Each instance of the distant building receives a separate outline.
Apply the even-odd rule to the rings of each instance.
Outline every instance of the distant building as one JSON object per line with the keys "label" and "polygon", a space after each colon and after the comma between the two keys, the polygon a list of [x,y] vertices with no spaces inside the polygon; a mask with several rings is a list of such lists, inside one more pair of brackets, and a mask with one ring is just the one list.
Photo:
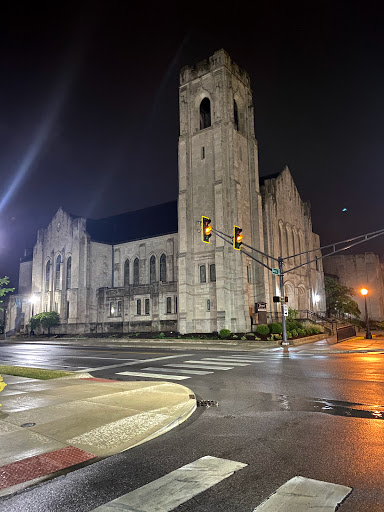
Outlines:
{"label": "distant building", "polygon": [[356,294],[353,298],[358,304],[361,314],[361,318],[365,319],[365,310],[364,299],[360,292],[362,288],[368,289],[367,304],[369,317],[374,320],[384,321],[384,269],[383,265],[380,261],[379,256],[373,253],[364,253],[362,254],[337,255],[324,258],[324,272],[331,277],[337,277],[340,284],[353,288]]}
{"label": "distant building", "polygon": [[[7,330],[24,329],[32,313],[55,310],[60,314],[61,326],[56,330],[62,333],[137,332],[150,331],[211,332],[226,328],[234,332],[250,332],[256,302],[266,302],[268,311],[277,312],[281,306],[273,302],[273,295],[281,295],[277,277],[264,267],[238,251],[214,234],[209,245],[201,241],[201,215],[210,217],[215,228],[232,237],[234,224],[242,227],[245,243],[275,257],[290,255],[310,250],[312,257],[319,256],[319,237],[313,233],[309,204],[302,201],[288,168],[277,174],[259,179],[257,142],[255,138],[252,98],[249,75],[236,65],[224,50],[220,50],[207,60],[184,68],[180,75],[179,195],[177,201],[96,221],[70,215],[60,207],[47,228],[39,230],[32,256],[23,259],[20,265],[19,294],[12,297],[8,313]],[[287,275],[285,293],[289,298],[289,306],[302,310],[325,311],[324,277],[320,259]],[[307,255],[291,258],[284,267],[289,269],[307,261]],[[27,302],[32,294],[36,303]]]}

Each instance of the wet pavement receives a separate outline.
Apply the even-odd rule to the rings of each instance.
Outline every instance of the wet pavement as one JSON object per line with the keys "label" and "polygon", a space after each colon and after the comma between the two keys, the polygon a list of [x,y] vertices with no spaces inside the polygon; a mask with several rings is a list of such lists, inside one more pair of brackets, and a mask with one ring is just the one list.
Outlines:
{"label": "wet pavement", "polygon": [[196,400],[191,390],[178,384],[163,382],[121,382],[94,378],[86,374],[78,374],[77,378],[64,378],[45,381],[5,375],[3,377],[7,385],[1,394],[0,425],[0,496],[11,493],[38,482],[60,471],[121,452],[155,437],[178,425],[190,416],[196,408]]}

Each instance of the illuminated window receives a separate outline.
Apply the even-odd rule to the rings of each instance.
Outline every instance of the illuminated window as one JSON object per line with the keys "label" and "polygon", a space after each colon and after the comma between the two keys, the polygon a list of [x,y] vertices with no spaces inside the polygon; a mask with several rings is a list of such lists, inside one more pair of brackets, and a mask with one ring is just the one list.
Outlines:
{"label": "illuminated window", "polygon": [[70,256],[67,260],[67,264],[66,281],[66,288],[69,289],[71,288],[71,258]]}
{"label": "illuminated window", "polygon": [[125,262],[124,267],[124,287],[127,287],[130,283],[129,274],[130,268],[129,261],[128,258]]}
{"label": "illuminated window", "polygon": [[206,283],[206,267],[205,265],[201,265],[200,268],[200,283]]}
{"label": "illuminated window", "polygon": [[166,272],[166,256],[167,255],[163,254],[162,255],[160,258],[160,280],[161,282],[165,282],[167,281]]}
{"label": "illuminated window", "polygon": [[50,268],[51,264],[49,260],[48,260],[46,264],[45,282],[45,291],[49,291],[50,273]]}
{"label": "illuminated window", "polygon": [[167,297],[166,302],[166,310],[167,314],[170,314],[172,312],[171,309],[171,303],[172,305],[171,297]]}
{"label": "illuminated window", "polygon": [[200,128],[201,130],[211,126],[211,108],[210,101],[208,98],[204,98],[201,103],[200,106]]}
{"label": "illuminated window", "polygon": [[154,255],[152,255],[150,259],[150,283],[152,283],[156,282],[156,259]]}
{"label": "illuminated window", "polygon": [[110,305],[110,315],[111,317],[115,316],[116,312],[115,306],[113,302],[111,302]]}
{"label": "illuminated window", "polygon": [[134,285],[138,285],[139,283],[139,260],[137,257],[134,261],[134,266],[133,273],[134,271],[133,278],[133,283]]}

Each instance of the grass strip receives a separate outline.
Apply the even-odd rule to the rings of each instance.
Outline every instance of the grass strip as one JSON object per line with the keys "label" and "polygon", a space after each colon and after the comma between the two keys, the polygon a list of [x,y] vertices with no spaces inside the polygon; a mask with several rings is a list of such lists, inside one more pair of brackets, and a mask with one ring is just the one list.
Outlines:
{"label": "grass strip", "polygon": [[0,365],[0,375],[3,374],[43,380],[53,379],[68,376],[73,374],[70,372],[55,370],[34,368],[13,366],[4,365]]}

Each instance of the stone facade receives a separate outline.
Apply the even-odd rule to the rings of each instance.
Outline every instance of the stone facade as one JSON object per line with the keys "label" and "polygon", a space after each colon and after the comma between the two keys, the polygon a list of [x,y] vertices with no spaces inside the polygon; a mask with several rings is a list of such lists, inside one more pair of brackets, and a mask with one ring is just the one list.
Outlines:
{"label": "stone facade", "polygon": [[361,313],[361,319],[365,319],[365,308],[364,299],[360,292],[362,288],[368,289],[367,301],[367,305],[369,317],[373,320],[384,321],[384,270],[383,265],[380,261],[379,256],[373,253],[364,253],[362,254],[337,255],[324,258],[324,270],[326,274],[337,278],[342,285],[352,288],[355,292],[353,299],[357,302]]}
{"label": "stone facade", "polygon": [[[214,234],[208,245],[202,242],[201,215],[211,217],[213,228],[232,237],[234,225],[241,226],[246,244],[276,257],[311,250],[319,248],[319,237],[313,233],[309,205],[302,202],[288,168],[279,174],[259,180],[257,144],[254,131],[254,119],[249,75],[233,62],[224,50],[220,50],[207,60],[184,68],[180,75],[179,193],[177,207],[172,203],[96,221],[69,215],[60,208],[47,228],[39,231],[31,262],[22,262],[17,309],[15,303],[9,310],[7,329],[24,328],[32,312],[55,310],[59,312],[61,321],[58,331],[69,333],[139,332],[148,331],[211,332],[226,328],[234,332],[251,331],[255,302],[266,302],[269,311],[274,311],[272,297],[280,292],[270,271]],[[325,310],[323,273],[320,260],[287,275],[286,290],[291,305],[297,309]],[[144,215],[150,228],[140,234],[136,229]],[[304,260],[304,256],[298,256],[286,265],[286,270]],[[35,298],[35,304],[27,303],[31,292]],[[164,215],[172,218],[165,227]]]}

